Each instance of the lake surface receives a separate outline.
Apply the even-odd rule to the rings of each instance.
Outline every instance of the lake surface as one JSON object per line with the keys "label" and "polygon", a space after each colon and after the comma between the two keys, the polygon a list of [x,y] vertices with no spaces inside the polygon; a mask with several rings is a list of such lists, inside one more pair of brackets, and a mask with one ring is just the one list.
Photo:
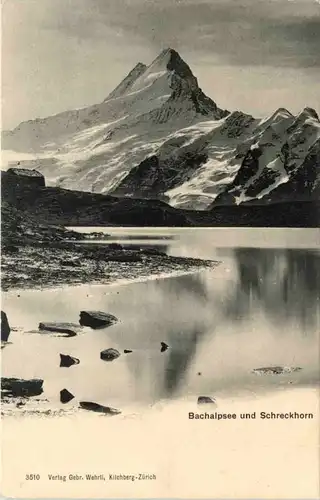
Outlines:
{"label": "lake surface", "polygon": [[[169,278],[159,278],[137,283],[106,285],[87,285],[46,290],[26,290],[3,293],[2,300],[11,325],[16,328],[10,338],[12,343],[2,350],[2,375],[26,378],[37,377],[45,379],[43,396],[47,406],[60,408],[59,395],[61,389],[66,388],[76,396],[75,400],[89,400],[121,408],[142,407],[170,400],[196,398],[199,394],[220,397],[234,397],[287,387],[317,385],[319,370],[320,292],[320,239],[318,230],[203,229],[181,230],[172,228],[138,229],[109,227],[102,230],[114,241],[130,247],[155,246],[171,255],[213,259],[222,262],[217,268]],[[52,321],[77,322],[82,309],[106,311],[118,317],[119,323],[107,329],[97,330],[86,329],[84,333],[72,338],[62,338],[36,333],[39,322]],[[252,369],[269,365],[300,366],[301,372],[279,376],[257,376],[251,373]],[[59,352],[80,358],[80,365],[67,368],[59,368]],[[100,351],[110,347],[118,349],[123,355],[113,362],[100,361]],[[165,342],[170,346],[166,352],[160,353],[160,342]],[[103,228],[86,228],[89,233]],[[131,349],[133,353],[123,354],[123,349]]]}

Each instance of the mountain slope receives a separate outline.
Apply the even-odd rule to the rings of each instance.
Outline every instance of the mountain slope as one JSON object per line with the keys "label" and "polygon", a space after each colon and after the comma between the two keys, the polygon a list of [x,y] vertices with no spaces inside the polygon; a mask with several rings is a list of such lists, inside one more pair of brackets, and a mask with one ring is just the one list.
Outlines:
{"label": "mountain slope", "polygon": [[79,191],[72,191],[56,187],[45,187],[45,184],[35,183],[32,177],[24,174],[20,176],[13,172],[8,171],[1,174],[1,195],[2,241],[6,246],[20,244],[28,239],[54,241],[67,237],[75,240],[77,234],[71,233],[62,228],[53,227],[58,225],[75,226],[121,226],[188,227],[192,226],[213,227],[318,227],[320,218],[320,201],[302,201],[296,204],[290,201],[274,202],[264,205],[251,205],[247,203],[230,206],[215,206],[209,211],[190,211],[173,208],[158,200],[150,200],[123,198],[117,198],[113,196]]}
{"label": "mountain slope", "polygon": [[[10,223],[10,212],[18,211],[21,216],[23,225],[27,225],[29,219],[34,227],[38,224],[76,226],[91,226],[108,225],[169,227],[173,226],[186,227],[194,224],[180,211],[157,200],[135,200],[119,198],[107,195],[78,191],[72,191],[56,187],[48,187],[29,182],[20,182],[16,176],[12,177],[9,172],[2,172],[1,179],[1,196],[3,211],[3,221],[5,229]],[[19,232],[12,226],[11,233]]]}
{"label": "mountain slope", "polygon": [[[95,192],[109,192],[134,167],[155,151],[165,142],[169,135],[180,129],[204,120],[220,120],[229,113],[221,109],[202,92],[190,68],[173,49],[166,49],[147,67],[141,63],[137,65],[104,102],[87,108],[66,112],[50,117],[22,123],[12,131],[3,133],[3,148],[10,152],[11,160],[10,167],[20,161],[20,165],[27,168],[35,168],[43,173],[50,184],[72,189],[89,190]],[[20,152],[20,157],[11,151]]]}
{"label": "mountain slope", "polygon": [[[165,49],[148,67],[139,62],[122,82],[102,103],[78,110],[64,112],[50,117],[23,122],[12,131],[5,132],[3,137],[5,149],[16,149],[25,152],[39,152],[43,151],[58,152],[73,150],[74,145],[82,142],[85,137],[93,139],[100,135],[102,139],[109,140],[110,134],[138,126],[141,131],[147,131],[150,123],[157,124],[168,122],[168,128],[173,130],[176,126],[169,122],[175,120],[182,123],[189,124],[200,115],[210,115],[211,119],[219,119],[228,113],[220,110],[212,100],[203,94],[189,67],[173,49]],[[99,145],[98,137],[96,142],[90,143],[90,147],[95,147]],[[63,149],[55,150],[54,145],[63,145]],[[79,133],[86,130],[85,134]]]}

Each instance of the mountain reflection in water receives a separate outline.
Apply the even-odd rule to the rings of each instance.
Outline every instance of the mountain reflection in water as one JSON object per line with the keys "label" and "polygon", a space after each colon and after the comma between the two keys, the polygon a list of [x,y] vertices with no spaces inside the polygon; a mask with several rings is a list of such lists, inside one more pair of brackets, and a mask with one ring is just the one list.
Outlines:
{"label": "mountain reflection in water", "polygon": [[[197,387],[201,387],[201,375],[215,376],[215,367],[220,369],[219,382],[224,385],[228,376],[233,385],[241,384],[241,376],[246,378],[252,368],[261,364],[307,364],[314,369],[317,362],[317,339],[312,340],[319,331],[319,314],[320,295],[318,286],[320,265],[319,253],[310,250],[241,248],[231,249],[218,248],[210,255],[204,256],[221,260],[229,267],[225,270],[218,269],[148,283],[145,296],[145,312],[149,319],[150,336],[156,329],[157,335],[171,346],[162,358],[153,359],[145,376],[153,381],[152,392],[159,398],[168,398],[187,393]],[[222,359],[221,345],[226,337],[232,338],[226,356]],[[311,338],[311,344],[303,344],[302,339],[307,336]],[[142,365],[137,359],[136,371],[141,373]],[[232,348],[232,340],[236,335],[238,339]],[[135,363],[134,358],[130,358],[130,366]]]}
{"label": "mountain reflection in water", "polygon": [[309,334],[319,325],[320,277],[320,258],[319,253],[310,251],[290,249],[281,250],[277,249],[266,249],[240,248],[232,251],[233,256],[237,271],[238,280],[233,294],[227,303],[225,313],[228,318],[240,320],[255,312],[256,304],[262,307],[270,320],[275,323],[279,322],[284,323],[290,319],[294,319],[300,325],[302,333]]}

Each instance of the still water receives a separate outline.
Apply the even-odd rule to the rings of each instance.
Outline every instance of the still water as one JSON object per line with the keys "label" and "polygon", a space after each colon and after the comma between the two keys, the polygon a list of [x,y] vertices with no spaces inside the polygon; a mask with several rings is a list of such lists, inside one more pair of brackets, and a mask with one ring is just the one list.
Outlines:
{"label": "still water", "polygon": [[[121,408],[154,404],[160,401],[193,398],[202,395],[233,397],[270,390],[316,385],[319,373],[320,284],[320,239],[318,230],[232,229],[149,229],[105,228],[111,240],[129,246],[155,246],[171,255],[213,259],[221,262],[217,268],[184,275],[125,284],[69,286],[57,289],[12,291],[2,294],[3,307],[16,331],[12,331],[11,342],[2,352],[2,375],[26,378],[37,377],[45,379],[43,397],[50,407],[59,407],[59,393],[64,387],[74,394],[77,400],[88,400]],[[103,330],[87,330],[77,337],[62,338],[36,333],[40,321],[77,322],[82,309],[106,311],[119,317],[118,324]],[[299,366],[303,371],[287,375],[258,377],[250,372],[253,368],[270,365]],[[80,365],[67,368],[59,368],[59,352],[80,358]],[[123,354],[117,360],[110,362],[100,361],[100,351],[113,347]],[[160,342],[166,342],[170,348],[165,352],[160,352]],[[132,353],[123,355],[124,349],[132,349]],[[91,228],[86,231],[102,231],[102,228]]]}

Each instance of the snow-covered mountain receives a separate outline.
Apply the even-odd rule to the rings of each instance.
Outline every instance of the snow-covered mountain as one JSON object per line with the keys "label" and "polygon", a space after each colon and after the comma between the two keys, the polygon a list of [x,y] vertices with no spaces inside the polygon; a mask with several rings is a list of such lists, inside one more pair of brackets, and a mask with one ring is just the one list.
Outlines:
{"label": "snow-covered mountain", "polygon": [[70,189],[109,193],[121,196],[149,198],[159,198],[181,208],[205,209],[215,204],[232,204],[273,201],[273,197],[314,197],[319,192],[319,155],[320,123],[316,111],[306,107],[297,117],[284,109],[280,109],[267,119],[260,120],[239,111],[231,112],[219,108],[214,101],[204,94],[190,68],[174,49],[166,49],[148,66],[138,63],[118,86],[102,103],[82,109],[61,113],[51,117],[24,122],[13,130],[3,134],[3,164],[37,169],[43,173],[50,184]]}
{"label": "snow-covered mountain", "polygon": [[240,168],[232,182],[215,200],[214,204],[228,204],[259,201],[259,203],[275,202],[291,199],[297,201],[309,199],[319,199],[320,191],[320,124],[318,114],[312,108],[305,108],[298,116],[294,116],[286,110],[280,109],[268,119],[261,122],[255,129],[248,139],[243,142],[238,150],[240,155],[245,154]]}

